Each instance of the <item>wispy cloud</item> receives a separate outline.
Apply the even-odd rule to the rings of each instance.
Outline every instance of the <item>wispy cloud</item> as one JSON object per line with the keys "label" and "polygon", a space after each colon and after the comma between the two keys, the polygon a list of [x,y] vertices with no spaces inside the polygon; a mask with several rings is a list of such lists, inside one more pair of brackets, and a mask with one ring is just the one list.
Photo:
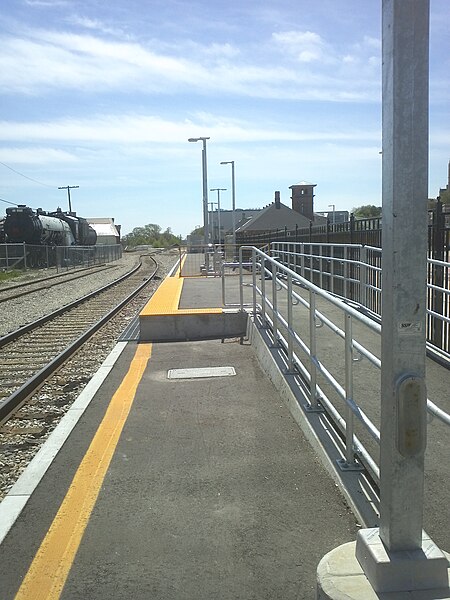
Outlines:
{"label": "wispy cloud", "polygon": [[41,146],[25,147],[7,147],[5,146],[0,149],[0,161],[15,164],[26,164],[30,165],[34,164],[41,165],[50,164],[73,163],[79,160],[76,154],[64,150]]}
{"label": "wispy cloud", "polygon": [[[341,68],[338,73],[332,68],[338,56],[322,38],[313,32],[274,34],[273,38],[281,50],[276,57],[270,54],[269,42],[257,58],[232,44],[201,44],[187,40],[183,45],[160,51],[156,39],[145,45],[134,42],[107,40],[97,36],[41,30],[35,30],[22,37],[5,37],[2,41],[2,53],[0,57],[0,90],[12,93],[44,94],[51,90],[75,89],[88,92],[119,91],[148,93],[167,93],[182,92],[211,95],[223,94],[276,99],[298,99],[332,101],[378,101],[379,84],[374,72],[359,72],[356,78],[352,67],[341,60]],[[93,28],[102,26],[96,21],[84,21]],[[296,65],[292,61],[292,53],[297,55]],[[285,48],[290,48],[290,58],[286,56]],[[309,67],[313,62],[314,70]]]}
{"label": "wispy cloud", "polygon": [[72,25],[75,25],[87,29],[100,32],[106,34],[116,36],[124,36],[124,31],[121,29],[116,27],[112,27],[97,19],[93,19],[77,15],[72,15],[69,17],[67,17],[66,22]]}
{"label": "wispy cloud", "polygon": [[16,122],[6,121],[0,122],[0,140],[32,143],[59,142],[88,145],[102,143],[145,144],[150,143],[167,144],[184,142],[198,131],[205,132],[219,142],[306,141],[378,141],[379,131],[361,131],[335,130],[319,131],[287,129],[282,127],[255,127],[251,122],[217,116],[202,112],[188,120],[172,121],[155,116],[143,115],[102,115],[88,119],[62,119],[45,122]]}
{"label": "wispy cloud", "polygon": [[69,6],[69,0],[25,0],[25,4],[32,7],[43,8],[51,8],[59,6]]}
{"label": "wispy cloud", "polygon": [[283,51],[287,52],[293,56],[297,60],[302,63],[306,63],[319,62],[323,64],[336,62],[334,54],[331,48],[322,38],[319,34],[309,31],[284,31],[286,32],[274,33],[272,36],[273,40],[281,47]]}

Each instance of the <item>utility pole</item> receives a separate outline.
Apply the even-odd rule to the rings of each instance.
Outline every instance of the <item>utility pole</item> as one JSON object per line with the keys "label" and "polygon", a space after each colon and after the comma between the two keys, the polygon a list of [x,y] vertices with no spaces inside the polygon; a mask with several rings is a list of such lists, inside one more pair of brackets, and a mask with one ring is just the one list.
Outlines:
{"label": "utility pole", "polygon": [[217,195],[218,201],[217,199],[218,215],[218,243],[221,244],[221,228],[220,209],[221,211],[220,204],[220,192],[223,191],[227,191],[227,189],[225,188],[211,188],[210,191],[217,191]]}
{"label": "utility pole", "polygon": [[78,184],[77,186],[66,186],[58,187],[58,189],[67,189],[68,195],[68,202],[69,210],[70,214],[72,212],[71,201],[70,193],[70,189],[74,189],[79,188]]}

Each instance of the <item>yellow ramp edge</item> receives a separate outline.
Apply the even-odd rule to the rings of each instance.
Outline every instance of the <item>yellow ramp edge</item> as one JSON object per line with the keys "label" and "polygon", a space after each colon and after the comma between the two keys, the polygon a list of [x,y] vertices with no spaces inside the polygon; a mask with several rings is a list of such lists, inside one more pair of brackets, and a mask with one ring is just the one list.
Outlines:
{"label": "yellow ramp edge", "polygon": [[154,316],[175,315],[206,314],[220,314],[223,312],[222,308],[204,308],[180,309],[178,308],[183,286],[183,278],[177,277],[169,277],[164,280],[144,307],[140,313],[140,317]]}

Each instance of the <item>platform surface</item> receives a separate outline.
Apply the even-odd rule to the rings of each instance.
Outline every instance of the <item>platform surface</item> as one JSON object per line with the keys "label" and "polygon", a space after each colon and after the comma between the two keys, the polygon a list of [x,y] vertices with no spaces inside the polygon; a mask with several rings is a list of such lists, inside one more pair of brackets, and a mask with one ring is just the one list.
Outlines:
{"label": "platform surface", "polygon": [[[93,508],[89,514],[73,560],[58,547],[45,549],[51,553],[37,567],[54,581],[54,560],[68,575],[60,597],[64,600],[146,598],[165,600],[222,599],[314,599],[317,563],[333,547],[356,538],[355,522],[336,487],[312,451],[272,384],[259,368],[251,346],[232,340],[155,344],[138,387]],[[13,599],[69,488],[115,393],[135,360],[135,350],[150,345],[129,343],[0,547],[1,600]],[[236,376],[189,379],[167,379],[169,368],[235,367]],[[22,598],[48,597],[33,595],[33,579]],[[72,518],[82,518],[82,496]],[[77,527],[69,542],[76,543]],[[77,493],[89,487],[89,478]],[[61,530],[68,532],[63,520]]]}

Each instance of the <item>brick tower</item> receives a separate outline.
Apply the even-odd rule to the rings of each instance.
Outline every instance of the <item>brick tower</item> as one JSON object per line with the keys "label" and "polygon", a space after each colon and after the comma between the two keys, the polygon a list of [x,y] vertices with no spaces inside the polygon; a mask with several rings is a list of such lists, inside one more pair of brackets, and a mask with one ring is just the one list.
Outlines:
{"label": "brick tower", "polygon": [[313,203],[314,193],[314,187],[318,184],[313,184],[303,181],[302,181],[289,187],[292,191],[292,209],[301,214],[310,220],[314,220],[314,207]]}

